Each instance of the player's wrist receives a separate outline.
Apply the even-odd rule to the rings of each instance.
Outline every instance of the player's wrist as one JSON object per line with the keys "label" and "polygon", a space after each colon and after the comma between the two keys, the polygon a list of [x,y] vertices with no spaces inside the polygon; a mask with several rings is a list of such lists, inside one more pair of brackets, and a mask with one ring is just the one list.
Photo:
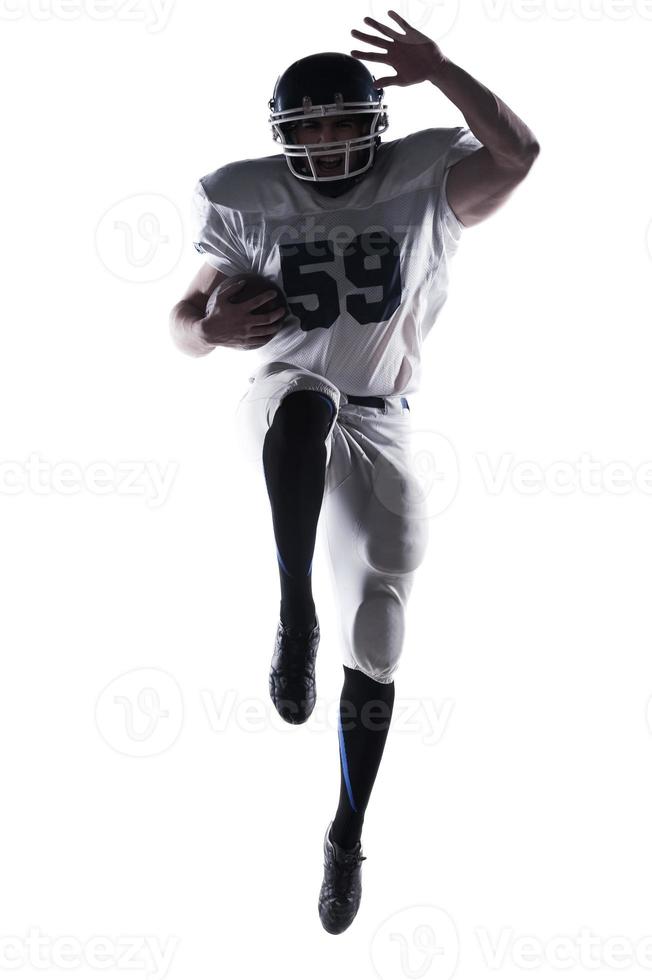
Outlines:
{"label": "player's wrist", "polygon": [[186,302],[181,302],[173,309],[170,321],[170,326],[174,340],[179,348],[186,352],[195,356],[201,356],[210,352],[216,344],[210,342],[201,329],[203,317],[193,305]]}
{"label": "player's wrist", "polygon": [[204,325],[207,318],[206,317],[200,318],[194,322],[191,330],[200,345],[205,347],[207,352],[219,345],[217,341],[208,337],[205,330]]}
{"label": "player's wrist", "polygon": [[452,62],[444,56],[434,61],[429,74],[428,75],[428,81],[435,85],[438,85],[446,79],[448,72],[452,66]]}

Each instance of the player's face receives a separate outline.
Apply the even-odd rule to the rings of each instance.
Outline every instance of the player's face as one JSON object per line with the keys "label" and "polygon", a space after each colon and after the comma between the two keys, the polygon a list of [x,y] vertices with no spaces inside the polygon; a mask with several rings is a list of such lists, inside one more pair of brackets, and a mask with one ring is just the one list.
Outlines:
{"label": "player's face", "polygon": [[[365,135],[369,130],[369,121],[361,115],[357,117],[345,116],[334,116],[297,123],[291,131],[291,138],[294,143],[305,144],[316,144],[340,142]],[[345,168],[345,156],[342,152],[333,155],[333,161],[329,160],[331,155],[314,158],[318,176],[331,176],[344,174]],[[368,157],[368,149],[351,151],[349,170],[354,170],[364,165]]]}

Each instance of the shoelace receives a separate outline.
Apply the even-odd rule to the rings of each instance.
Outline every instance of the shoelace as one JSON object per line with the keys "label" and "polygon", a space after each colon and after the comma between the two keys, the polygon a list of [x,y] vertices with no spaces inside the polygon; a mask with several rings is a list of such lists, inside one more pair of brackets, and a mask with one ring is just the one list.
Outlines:
{"label": "shoelace", "polygon": [[289,641],[295,641],[293,642],[301,641],[305,642],[306,638],[313,634],[317,628],[316,624],[312,629],[297,631],[293,629],[289,629],[281,623],[282,629],[285,636]]}
{"label": "shoelace", "polygon": [[351,880],[355,871],[361,866],[362,861],[366,860],[366,856],[361,855],[345,857],[343,861],[339,861],[333,854],[333,862],[338,871],[338,880],[329,883],[328,892],[332,898],[344,899],[348,899],[351,886]]}
{"label": "shoelace", "polygon": [[293,680],[303,679],[308,672],[304,662],[293,662],[289,664],[284,664],[282,668],[275,668],[274,673]]}
{"label": "shoelace", "polygon": [[314,655],[305,649],[305,634],[301,637],[293,636],[284,631],[286,639],[286,648],[282,657],[282,668],[277,668],[280,672],[293,678],[301,677],[307,672],[312,672],[314,661]]}
{"label": "shoelace", "polygon": [[362,855],[359,851],[352,854],[345,854],[339,857],[333,848],[332,857],[334,862],[338,868],[344,871],[351,872],[357,869],[361,865],[362,861],[367,860],[366,856]]}

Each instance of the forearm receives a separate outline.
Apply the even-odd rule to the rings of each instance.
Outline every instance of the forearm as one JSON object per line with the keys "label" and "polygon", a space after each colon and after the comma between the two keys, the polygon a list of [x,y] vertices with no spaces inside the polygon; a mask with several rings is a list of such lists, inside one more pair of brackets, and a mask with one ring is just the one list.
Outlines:
{"label": "forearm", "polygon": [[471,131],[494,158],[512,163],[527,162],[538,152],[538,141],[527,125],[497,96],[454,62],[446,59],[429,80],[461,110]]}
{"label": "forearm", "polygon": [[203,356],[211,352],[215,346],[204,339],[199,325],[203,317],[202,313],[192,304],[187,301],[180,301],[171,312],[169,322],[170,332],[177,347],[185,353],[197,357]]}

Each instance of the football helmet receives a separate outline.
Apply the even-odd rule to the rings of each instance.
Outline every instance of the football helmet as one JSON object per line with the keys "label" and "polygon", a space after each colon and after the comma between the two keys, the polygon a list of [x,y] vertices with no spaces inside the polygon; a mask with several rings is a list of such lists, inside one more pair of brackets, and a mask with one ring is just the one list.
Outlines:
{"label": "football helmet", "polygon": [[[274,140],[279,142],[291,172],[299,179],[321,183],[344,181],[364,173],[373,165],[376,150],[380,143],[380,136],[388,127],[387,106],[383,103],[384,89],[374,88],[374,77],[360,61],[351,56],[334,52],[326,52],[312,55],[295,62],[278,77],[269,106],[271,113],[269,120]],[[299,124],[331,116],[359,116],[368,121],[368,131],[365,135],[351,139],[325,143],[293,143],[293,130]],[[344,154],[344,172],[333,176],[318,173],[315,161],[320,157]],[[368,151],[361,165],[352,170],[351,161],[352,153]]]}

